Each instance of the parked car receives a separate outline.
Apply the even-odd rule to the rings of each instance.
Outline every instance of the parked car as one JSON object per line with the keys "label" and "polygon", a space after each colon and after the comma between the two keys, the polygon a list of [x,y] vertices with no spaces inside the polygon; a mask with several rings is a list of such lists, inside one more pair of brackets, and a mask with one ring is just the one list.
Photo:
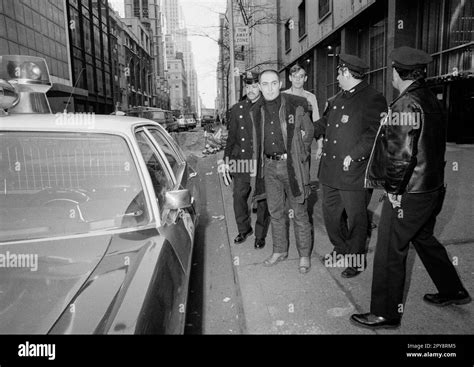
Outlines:
{"label": "parked car", "polygon": [[[36,57],[0,56],[0,108],[8,110],[8,114],[0,112],[0,240],[2,254],[11,258],[0,267],[0,334],[134,334],[154,334],[183,333],[197,215],[195,198],[197,198],[196,173],[188,163],[181,149],[160,124],[146,119],[109,115],[92,115],[92,124],[79,123],[86,117],[82,114],[20,113],[29,108],[49,108],[45,93],[51,85],[44,60]],[[36,104],[31,103],[29,92],[34,91]]]}
{"label": "parked car", "polygon": [[185,114],[184,119],[185,117],[187,129],[192,129],[196,127],[197,127],[197,122],[194,114]]}
{"label": "parked car", "polygon": [[212,124],[215,122],[214,116],[210,115],[203,115],[201,119],[201,123],[204,128],[205,125]]}
{"label": "parked car", "polygon": [[183,115],[180,115],[177,119],[178,127],[178,131],[184,131],[188,129],[187,121]]}

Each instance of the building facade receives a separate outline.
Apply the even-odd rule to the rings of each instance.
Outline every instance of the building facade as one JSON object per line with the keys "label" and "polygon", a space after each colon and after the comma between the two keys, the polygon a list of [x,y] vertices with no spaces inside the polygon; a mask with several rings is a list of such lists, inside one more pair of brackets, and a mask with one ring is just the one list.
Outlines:
{"label": "building facade", "polygon": [[187,99],[188,94],[187,87],[188,83],[186,78],[187,76],[185,68],[184,59],[182,53],[177,52],[175,59],[168,59],[168,82],[170,89],[170,109],[173,110],[180,111],[181,114],[187,113],[189,111],[188,98]]}
{"label": "building facade", "polygon": [[[67,35],[66,6],[65,1],[61,0],[32,1],[20,0],[5,0],[0,2],[0,55],[25,55],[41,57],[46,60],[53,84],[52,88],[48,93],[50,104],[53,112],[62,112],[67,106],[69,95],[73,92],[72,83],[72,74]],[[87,94],[85,90],[81,92]]]}
{"label": "building facade", "polygon": [[308,89],[317,95],[320,109],[324,108],[325,100],[338,92],[337,73],[337,54],[348,53],[357,55],[366,61],[370,68],[368,75],[368,82],[385,95],[389,102],[397,95],[392,85],[392,69],[389,64],[389,54],[395,48],[403,45],[424,49],[432,55],[435,61],[427,67],[428,82],[447,111],[448,141],[459,142],[474,142],[474,128],[472,121],[474,94],[473,84],[474,70],[474,63],[472,55],[473,43],[473,20],[474,6],[472,2],[457,0],[372,0],[342,1],[328,0],[322,1],[294,0],[277,1],[279,23],[278,30],[279,70],[284,81],[288,86],[288,72],[292,65],[299,63],[305,66],[308,72]]}

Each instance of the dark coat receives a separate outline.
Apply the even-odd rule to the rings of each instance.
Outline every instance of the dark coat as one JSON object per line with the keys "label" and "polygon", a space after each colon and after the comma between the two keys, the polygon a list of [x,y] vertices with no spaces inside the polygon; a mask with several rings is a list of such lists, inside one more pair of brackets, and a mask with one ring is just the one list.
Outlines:
{"label": "dark coat", "polygon": [[257,154],[258,150],[257,146],[258,142],[257,136],[260,132],[259,121],[252,121],[250,114],[250,110],[260,105],[261,97],[254,105],[247,98],[235,104],[231,109],[229,115],[228,136],[223,158],[225,163],[230,162],[236,164],[241,164],[241,167],[247,167],[252,169],[245,172],[232,172],[231,175],[250,175],[251,181],[251,186],[253,190],[253,197],[258,197],[257,200],[264,199],[264,183],[263,179],[257,177],[258,161]]}
{"label": "dark coat", "polygon": [[[281,105],[279,111],[280,124],[288,158],[287,161],[288,174],[290,182],[290,186],[293,195],[298,201],[302,202],[306,199],[310,192],[309,183],[309,169],[311,146],[314,134],[314,128],[307,109],[308,104],[306,99],[302,97],[283,93],[281,96]],[[259,129],[257,136],[259,142],[258,147],[258,179],[264,178],[264,133],[265,109],[262,101],[254,106],[251,111],[251,115]]]}
{"label": "dark coat", "polygon": [[376,141],[369,162],[366,179],[366,187],[383,188],[389,193],[395,194],[412,193],[422,193],[436,190],[444,185],[444,177],[446,138],[446,126],[444,121],[442,109],[435,95],[428,89],[423,81],[415,81],[402,94],[391,103],[387,116],[377,135]]}
{"label": "dark coat", "polygon": [[[314,123],[315,129],[315,137],[317,138],[321,135],[325,136],[319,171],[320,183],[341,190],[364,190],[364,178],[368,160],[383,113],[387,111],[387,104],[383,95],[363,81],[349,91],[342,91],[328,101],[323,117]],[[349,155],[353,159],[348,171],[344,171],[343,166],[344,158]]]}

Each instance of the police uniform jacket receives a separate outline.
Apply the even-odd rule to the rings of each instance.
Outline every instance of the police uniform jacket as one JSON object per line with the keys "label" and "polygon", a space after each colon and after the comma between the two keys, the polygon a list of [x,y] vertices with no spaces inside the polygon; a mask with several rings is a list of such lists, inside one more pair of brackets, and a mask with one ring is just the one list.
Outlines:
{"label": "police uniform jacket", "polygon": [[229,160],[248,160],[257,159],[253,152],[256,152],[256,132],[249,114],[249,111],[253,104],[246,97],[243,101],[239,102],[232,107],[230,111],[230,117],[228,129],[228,136],[224,153],[224,161]]}
{"label": "police uniform jacket", "polygon": [[446,129],[441,106],[433,93],[428,89],[423,81],[419,80],[413,83],[396,99],[391,104],[386,117],[380,127],[367,169],[366,186],[374,188],[383,188],[389,193],[395,194],[412,193],[422,193],[436,190],[443,186],[444,180]]}
{"label": "police uniform jacket", "polygon": [[[328,101],[323,117],[314,123],[315,129],[315,135],[317,139],[321,135],[325,136],[319,171],[319,179],[322,184],[341,190],[364,190],[364,178],[367,165],[381,118],[387,109],[387,103],[383,95],[368,85],[366,81],[363,81],[348,91],[341,91]],[[348,170],[344,172],[343,163],[345,156],[349,156],[353,159]]]}

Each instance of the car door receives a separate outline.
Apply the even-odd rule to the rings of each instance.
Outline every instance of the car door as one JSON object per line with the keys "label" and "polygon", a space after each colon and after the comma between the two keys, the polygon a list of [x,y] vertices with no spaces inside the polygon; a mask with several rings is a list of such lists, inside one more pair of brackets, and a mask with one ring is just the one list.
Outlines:
{"label": "car door", "polygon": [[[175,190],[178,185],[177,179],[165,153],[156,142],[149,131],[143,127],[136,130],[136,139],[142,156],[144,160],[153,185],[153,193],[156,198],[159,210],[160,220],[159,232],[164,238],[162,255],[157,266],[155,280],[157,284],[151,285],[156,288],[152,303],[160,310],[155,312],[158,318],[154,324],[155,332],[164,333],[175,333],[184,331],[185,314],[188,290],[190,266],[194,233],[194,224],[189,226],[189,217],[183,209],[173,210],[165,209],[165,199],[167,191]],[[182,163],[177,162],[179,171]]]}

